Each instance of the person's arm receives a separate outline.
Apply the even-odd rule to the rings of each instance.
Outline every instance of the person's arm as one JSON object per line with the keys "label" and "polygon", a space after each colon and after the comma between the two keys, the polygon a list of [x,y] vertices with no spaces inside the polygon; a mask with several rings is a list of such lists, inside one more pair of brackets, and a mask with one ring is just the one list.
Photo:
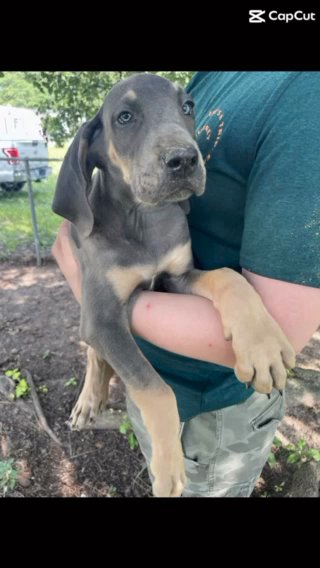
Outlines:
{"label": "person's arm", "polygon": [[[210,301],[198,296],[143,291],[139,296],[133,308],[131,325],[133,333],[164,349],[183,355],[233,368],[235,361],[231,343],[225,340],[219,314]],[[280,325],[298,353],[302,349],[319,325],[320,319],[320,289],[289,283],[260,276],[244,270],[244,275],[260,294],[266,306],[274,318]],[[52,252],[61,270],[69,284],[76,298],[80,303],[80,271],[78,263],[74,257],[69,238],[69,224],[64,222],[59,231]]]}
{"label": "person's arm", "polygon": [[80,303],[81,301],[81,273],[79,264],[73,253],[72,246],[71,246],[69,233],[71,225],[69,221],[64,221],[61,225],[58,231],[57,236],[53,245],[51,251],[61,271],[65,277],[76,299]]}
{"label": "person's arm", "polygon": [[210,300],[194,295],[178,294],[143,291],[137,298],[132,311],[131,322],[132,333],[166,350],[193,358],[211,362],[233,368],[235,364],[235,358],[231,343],[225,340],[220,316]]}
{"label": "person's arm", "polygon": [[[164,349],[197,359],[203,360],[234,368],[234,356],[231,344],[224,339],[220,317],[209,300],[196,296],[144,292],[139,295],[132,312],[132,325],[133,333]],[[260,295],[266,307],[285,333],[297,353],[301,351],[316,330],[320,323],[320,289],[290,283],[260,276],[244,270],[244,275]]]}

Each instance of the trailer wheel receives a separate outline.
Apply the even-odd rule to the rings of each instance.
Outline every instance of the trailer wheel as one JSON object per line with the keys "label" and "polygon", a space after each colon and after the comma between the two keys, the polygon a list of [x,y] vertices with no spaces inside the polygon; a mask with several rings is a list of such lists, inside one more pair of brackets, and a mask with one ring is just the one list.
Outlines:
{"label": "trailer wheel", "polygon": [[21,190],[25,184],[27,182],[5,182],[0,184],[2,189],[3,189],[8,192],[16,192]]}

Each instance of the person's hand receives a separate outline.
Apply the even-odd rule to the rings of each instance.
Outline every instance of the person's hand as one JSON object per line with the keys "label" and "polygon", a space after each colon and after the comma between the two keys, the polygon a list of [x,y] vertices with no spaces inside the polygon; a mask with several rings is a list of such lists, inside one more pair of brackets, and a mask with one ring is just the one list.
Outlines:
{"label": "person's hand", "polygon": [[73,252],[70,240],[70,221],[64,221],[60,227],[55,241],[51,250],[53,255],[56,260],[61,271],[65,277],[77,301],[81,304],[81,278],[80,267],[78,261],[74,255]]}

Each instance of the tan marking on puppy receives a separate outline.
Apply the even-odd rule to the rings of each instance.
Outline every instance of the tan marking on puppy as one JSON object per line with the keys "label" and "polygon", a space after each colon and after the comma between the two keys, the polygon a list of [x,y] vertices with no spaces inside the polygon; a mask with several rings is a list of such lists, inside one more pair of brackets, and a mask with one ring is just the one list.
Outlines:
{"label": "tan marking on puppy", "polygon": [[108,395],[109,382],[114,372],[108,363],[98,355],[92,347],[88,346],[87,355],[87,366],[85,380],[83,388],[77,402],[72,411],[70,418],[71,429],[80,429],[90,422],[94,421],[97,416],[106,406]]}
{"label": "tan marking on puppy", "polygon": [[183,89],[181,85],[177,82],[175,82],[177,81],[173,82],[173,85],[176,91],[178,92],[183,91]]}
{"label": "tan marking on puppy", "polygon": [[137,99],[137,96],[135,92],[133,92],[135,91],[131,89],[126,93],[125,98],[126,98],[130,100],[132,100],[132,101]]}
{"label": "tan marking on puppy", "polygon": [[152,279],[154,272],[154,265],[136,265],[128,268],[118,267],[114,267],[108,270],[106,274],[108,281],[110,281],[118,297],[123,301],[127,301],[131,294],[139,284],[144,281]]}
{"label": "tan marking on puppy", "polygon": [[145,281],[151,280],[161,273],[165,271],[175,275],[182,274],[186,269],[192,257],[190,240],[183,245],[179,245],[167,253],[155,264],[141,265],[136,265],[129,267],[113,267],[106,272],[107,279],[110,281],[118,297],[123,301],[127,301],[131,294],[136,288],[140,284]]}
{"label": "tan marking on puppy", "polygon": [[179,433],[180,425],[176,399],[170,387],[164,385],[161,389],[149,388],[144,390],[140,390],[127,386],[129,395],[140,411],[145,425],[151,437],[152,451],[152,456],[150,467],[152,473],[154,477],[153,488],[153,494],[157,497],[176,497],[180,496],[186,483],[186,479],[184,467],[184,462]]}
{"label": "tan marking on puppy", "polygon": [[191,241],[189,241],[183,245],[179,245],[172,250],[169,251],[160,261],[157,270],[159,273],[165,271],[171,274],[176,275],[182,274],[186,270],[188,265],[192,259]]}
{"label": "tan marking on puppy", "polygon": [[129,185],[131,185],[131,180],[129,163],[121,158],[117,152],[111,140],[109,143],[108,154],[110,159],[113,164],[121,170],[123,177],[124,181]]}

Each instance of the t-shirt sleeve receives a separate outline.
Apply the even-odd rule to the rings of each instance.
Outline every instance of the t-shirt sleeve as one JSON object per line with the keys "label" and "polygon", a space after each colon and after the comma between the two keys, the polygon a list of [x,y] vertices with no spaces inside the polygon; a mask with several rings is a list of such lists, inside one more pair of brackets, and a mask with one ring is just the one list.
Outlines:
{"label": "t-shirt sleeve", "polygon": [[254,164],[249,176],[243,235],[240,257],[240,263],[242,267],[261,275],[282,280],[316,287],[320,287],[320,73],[298,73],[275,102],[262,128],[255,150]]}

